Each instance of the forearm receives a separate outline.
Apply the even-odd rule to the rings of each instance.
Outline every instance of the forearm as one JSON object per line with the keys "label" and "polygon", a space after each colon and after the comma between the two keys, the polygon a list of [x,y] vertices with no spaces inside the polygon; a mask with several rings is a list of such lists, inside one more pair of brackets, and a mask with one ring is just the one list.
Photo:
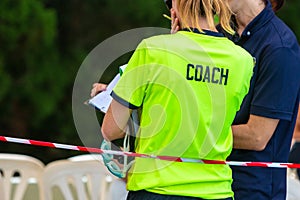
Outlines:
{"label": "forearm", "polygon": [[[110,141],[116,140],[119,139],[124,138],[125,134],[125,130],[120,129],[116,127],[114,127],[110,124],[103,123],[102,130],[102,135],[105,140]],[[107,129],[110,129],[110,131],[107,131]]]}
{"label": "forearm", "polygon": [[293,138],[295,141],[300,141],[300,108],[298,111],[298,115],[295,127]]}
{"label": "forearm", "polygon": [[103,138],[109,141],[115,140],[117,139],[124,138],[126,129],[127,129],[127,124],[130,117],[131,111],[131,110],[124,106],[114,100],[112,100],[110,107],[109,107],[107,112],[104,117],[102,125],[102,132]]}
{"label": "forearm", "polygon": [[265,148],[265,144],[261,144],[262,140],[259,135],[255,135],[255,132],[246,124],[242,124],[244,125],[238,125],[232,126],[233,138],[234,136],[233,148],[238,149],[242,149],[259,151],[263,150]]}
{"label": "forearm", "polygon": [[240,149],[251,150],[260,151],[264,150],[266,146],[273,134],[276,128],[279,121],[278,119],[274,119],[268,118],[252,115],[251,114],[249,120],[246,124],[236,125],[232,126],[233,138],[233,147],[236,149]]}
{"label": "forearm", "polygon": [[297,128],[297,125],[295,128],[293,139],[296,141],[300,141],[300,123]]}

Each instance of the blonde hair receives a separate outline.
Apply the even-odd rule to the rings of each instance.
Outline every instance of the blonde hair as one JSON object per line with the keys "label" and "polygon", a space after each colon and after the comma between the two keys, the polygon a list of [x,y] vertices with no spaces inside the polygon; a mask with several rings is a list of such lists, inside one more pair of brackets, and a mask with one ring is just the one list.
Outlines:
{"label": "blonde hair", "polygon": [[203,32],[202,28],[199,25],[199,17],[205,17],[208,23],[210,29],[215,29],[214,17],[214,13],[219,16],[219,22],[221,27],[227,32],[234,35],[234,31],[230,25],[231,17],[232,13],[229,7],[227,0],[176,0],[176,6],[177,6],[181,22],[181,28],[189,28],[189,22],[195,28],[199,29],[199,31]]}

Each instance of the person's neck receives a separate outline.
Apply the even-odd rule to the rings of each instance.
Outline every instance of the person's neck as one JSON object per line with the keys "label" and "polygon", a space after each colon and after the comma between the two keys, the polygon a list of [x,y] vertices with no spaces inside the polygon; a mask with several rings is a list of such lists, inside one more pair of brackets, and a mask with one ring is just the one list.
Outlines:
{"label": "person's neck", "polygon": [[[214,27],[211,28],[211,26],[210,28],[206,18],[202,17],[200,17],[199,20],[198,24],[199,26],[202,30],[206,30],[210,31],[217,32],[217,29]],[[198,27],[193,27],[192,23],[188,22],[188,26],[190,26],[185,28],[196,28]]]}
{"label": "person's neck", "polygon": [[257,16],[258,16],[265,7],[265,3],[259,0],[249,0],[244,2],[243,5],[236,14],[236,20],[238,25],[238,29],[237,31],[239,35],[241,35],[245,29],[248,24]]}

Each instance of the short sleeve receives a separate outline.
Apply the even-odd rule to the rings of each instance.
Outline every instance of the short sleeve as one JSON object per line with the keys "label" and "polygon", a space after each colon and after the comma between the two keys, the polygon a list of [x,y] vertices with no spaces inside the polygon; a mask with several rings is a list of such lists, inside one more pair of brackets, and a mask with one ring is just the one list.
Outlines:
{"label": "short sleeve", "polygon": [[299,55],[296,55],[293,51],[288,48],[281,47],[277,49],[270,54],[265,56],[264,57],[259,64],[258,75],[254,88],[254,93],[250,113],[256,115],[271,118],[287,120],[291,120],[294,108],[297,98],[299,94],[300,80],[300,64]]}
{"label": "short sleeve", "polygon": [[138,46],[130,59],[126,68],[119,81],[113,90],[112,97],[117,101],[123,105],[131,109],[136,109],[141,106],[146,92],[149,76],[147,64],[148,56],[148,50],[144,39]]}

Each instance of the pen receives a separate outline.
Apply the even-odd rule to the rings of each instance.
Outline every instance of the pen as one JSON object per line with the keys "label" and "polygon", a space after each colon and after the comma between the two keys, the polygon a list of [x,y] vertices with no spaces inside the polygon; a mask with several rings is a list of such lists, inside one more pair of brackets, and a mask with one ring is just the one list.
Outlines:
{"label": "pen", "polygon": [[171,17],[165,14],[163,14],[163,18],[164,17],[169,20],[172,20]]}

